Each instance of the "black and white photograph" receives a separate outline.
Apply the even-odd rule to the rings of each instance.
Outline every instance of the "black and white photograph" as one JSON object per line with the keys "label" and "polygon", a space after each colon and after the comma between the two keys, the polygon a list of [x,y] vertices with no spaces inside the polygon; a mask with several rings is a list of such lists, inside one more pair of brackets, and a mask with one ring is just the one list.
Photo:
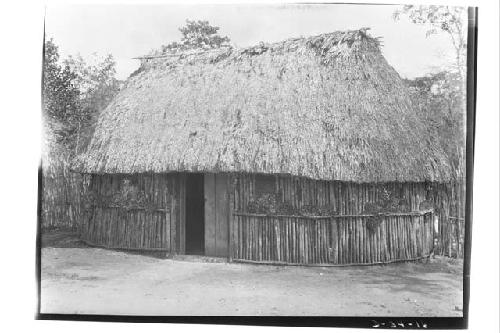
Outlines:
{"label": "black and white photograph", "polygon": [[70,3],[46,3],[43,13],[43,38],[40,42],[41,104],[39,115],[41,154],[38,178],[37,257],[37,319],[135,321],[139,318],[202,317],[212,324],[211,318],[252,318],[256,322],[274,317],[274,324],[300,326],[315,318],[350,318],[355,321],[323,326],[387,328],[466,328],[468,315],[472,225],[472,181],[476,110],[476,76],[477,8],[464,5],[348,3]]}

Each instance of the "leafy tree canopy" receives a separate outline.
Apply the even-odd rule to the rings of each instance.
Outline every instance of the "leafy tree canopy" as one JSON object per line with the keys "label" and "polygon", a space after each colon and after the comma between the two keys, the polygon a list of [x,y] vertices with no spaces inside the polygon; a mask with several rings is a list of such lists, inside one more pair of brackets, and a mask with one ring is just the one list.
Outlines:
{"label": "leafy tree canopy", "polygon": [[45,43],[44,58],[43,92],[44,110],[45,136],[52,150],[57,150],[59,154],[63,151],[71,155],[84,148],[92,133],[96,118],[100,111],[105,108],[118,91],[121,83],[115,77],[115,62],[111,54],[101,59],[96,54],[87,62],[79,55],[69,57],[61,62],[57,45],[51,39]]}
{"label": "leafy tree canopy", "polygon": [[116,64],[112,55],[108,55],[100,58],[97,54],[93,54],[90,58],[85,61],[80,55],[74,56],[70,56],[63,62],[75,75],[75,84],[79,87],[80,93],[80,105],[84,112],[93,114],[97,113],[106,107],[119,90],[121,82],[115,78],[116,72],[115,66]]}
{"label": "leafy tree canopy", "polygon": [[186,20],[186,25],[178,29],[182,35],[180,42],[173,42],[161,47],[161,53],[174,52],[178,50],[204,49],[218,48],[224,46],[229,46],[230,39],[226,36],[220,36],[218,32],[220,28],[219,27],[210,25],[208,21],[198,20],[199,21],[191,20]]}
{"label": "leafy tree canopy", "polygon": [[48,133],[48,139],[58,143],[67,144],[71,141],[75,133],[75,128],[72,123],[77,122],[79,117],[79,101],[80,91],[75,83],[76,75],[68,66],[62,66],[59,62],[59,57],[58,48],[52,39],[45,43],[44,61],[43,90],[43,95],[44,117]]}

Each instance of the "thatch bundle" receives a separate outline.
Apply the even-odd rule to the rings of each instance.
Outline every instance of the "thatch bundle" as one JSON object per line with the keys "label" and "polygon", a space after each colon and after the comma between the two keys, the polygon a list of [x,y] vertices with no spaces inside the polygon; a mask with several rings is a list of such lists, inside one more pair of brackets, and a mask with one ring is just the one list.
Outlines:
{"label": "thatch bundle", "polygon": [[185,171],[210,172],[246,172],[288,174],[318,179],[364,182],[408,181],[446,181],[450,175],[450,167],[443,151],[434,139],[429,137],[410,100],[401,78],[382,56],[378,40],[370,36],[363,30],[330,33],[308,38],[299,38],[237,50],[231,48],[146,60],[138,74],[130,78],[125,87],[101,115],[88,150],[76,160],[75,167],[84,173],[131,173]]}

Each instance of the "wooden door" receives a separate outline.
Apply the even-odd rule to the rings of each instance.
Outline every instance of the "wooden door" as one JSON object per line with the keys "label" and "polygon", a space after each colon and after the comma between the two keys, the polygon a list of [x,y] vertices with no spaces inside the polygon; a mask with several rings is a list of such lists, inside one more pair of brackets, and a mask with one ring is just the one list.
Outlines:
{"label": "wooden door", "polygon": [[227,257],[229,253],[229,207],[228,184],[228,175],[212,174],[204,174],[205,213],[205,255],[212,256]]}

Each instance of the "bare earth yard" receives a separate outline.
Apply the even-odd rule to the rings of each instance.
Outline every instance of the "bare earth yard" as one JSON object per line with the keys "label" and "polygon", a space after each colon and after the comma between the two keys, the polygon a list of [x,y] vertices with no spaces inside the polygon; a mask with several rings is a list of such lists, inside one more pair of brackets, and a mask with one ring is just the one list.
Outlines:
{"label": "bare earth yard", "polygon": [[189,257],[164,259],[151,256],[86,247],[77,241],[74,235],[64,234],[44,236],[41,263],[41,313],[142,315],[283,315],[298,316],[303,315],[318,316],[462,316],[462,271],[461,262],[440,258],[433,259],[428,263],[406,263],[381,266],[353,267],[311,267],[273,266],[227,263],[200,257]]}

